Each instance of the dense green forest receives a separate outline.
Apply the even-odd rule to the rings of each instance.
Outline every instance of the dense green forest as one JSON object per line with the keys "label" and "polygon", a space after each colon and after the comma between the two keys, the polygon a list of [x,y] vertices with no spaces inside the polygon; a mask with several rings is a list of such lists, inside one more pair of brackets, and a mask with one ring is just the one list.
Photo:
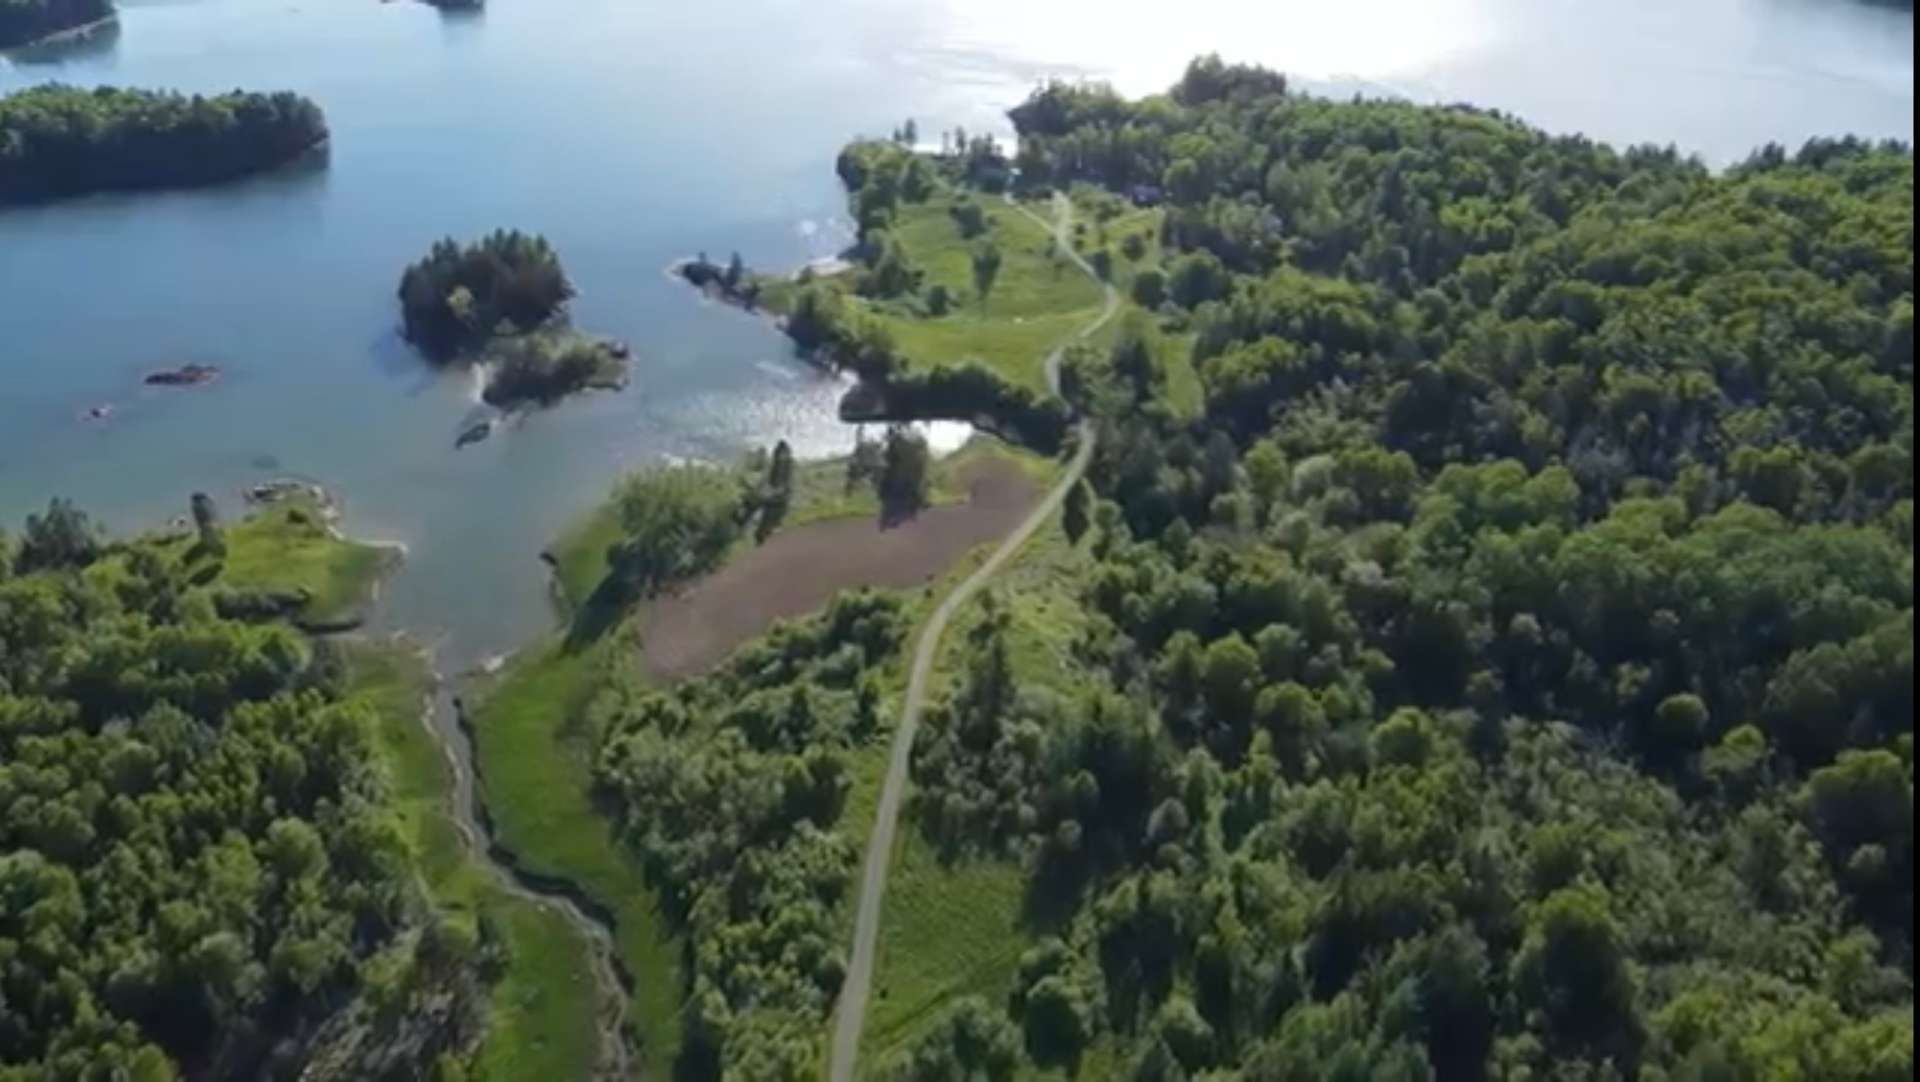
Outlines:
{"label": "dense green forest", "polygon": [[373,756],[372,717],[347,691],[339,651],[273,620],[228,619],[223,612],[272,611],[221,584],[223,569],[257,538],[224,530],[197,498],[198,535],[109,544],[74,507],[59,501],[29,520],[17,545],[0,536],[0,1079],[20,1080],[282,1077],[322,1057],[348,1076],[376,1077],[398,1063],[410,1073],[477,1031],[476,933],[429,917]]}
{"label": "dense green forest", "polygon": [[0,203],[40,200],[103,191],[195,186],[215,183],[283,164],[325,139],[328,131],[320,107],[297,94],[234,92],[210,97],[107,87],[88,89],[49,84],[0,97]]}
{"label": "dense green forest", "polygon": [[112,17],[116,13],[112,0],[0,0],[0,49],[30,43],[47,36]]}
{"label": "dense green forest", "polygon": [[822,616],[778,627],[713,673],[665,691],[622,682],[604,692],[593,709],[604,736],[597,777],[617,806],[624,835],[639,854],[689,948],[692,961],[683,1047],[675,1078],[800,1079],[817,1072],[816,1047],[838,992],[846,961],[835,909],[852,886],[858,846],[842,829],[853,751],[881,733],[880,696],[874,673],[898,652],[908,630],[898,598],[857,591],[841,596]]}
{"label": "dense green forest", "polygon": [[448,237],[434,244],[425,258],[405,268],[398,290],[406,337],[434,360],[445,360],[462,351],[482,347],[496,336],[520,334],[539,328],[559,315],[573,291],[554,249],[543,236],[499,229],[476,243],[462,245]]}
{"label": "dense green forest", "polygon": [[[1023,189],[1095,185],[1125,196],[1164,200],[1162,277],[1116,342],[1070,359],[1072,396],[1098,427],[1092,498],[1064,519],[1084,563],[1071,588],[1088,615],[1064,684],[1023,685],[1007,626],[1027,599],[1010,597],[983,619],[914,751],[918,829],[948,859],[1021,861],[1033,940],[1002,998],[959,1003],[894,1064],[901,1079],[1012,1078],[1020,1064],[1111,1070],[1135,1079],[1907,1079],[1912,1073],[1912,174],[1909,149],[1843,139],[1764,149],[1720,175],[1675,152],[1550,136],[1486,110],[1300,97],[1277,74],[1202,59],[1169,94],[1128,102],[1102,86],[1046,85],[1015,111]],[[1165,400],[1168,349],[1187,348],[1206,392],[1201,417],[1181,417]]]}

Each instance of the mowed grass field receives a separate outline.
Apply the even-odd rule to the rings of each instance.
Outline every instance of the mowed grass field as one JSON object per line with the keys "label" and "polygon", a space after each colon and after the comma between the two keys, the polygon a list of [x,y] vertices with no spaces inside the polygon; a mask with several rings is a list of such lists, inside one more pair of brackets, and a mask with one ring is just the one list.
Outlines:
{"label": "mowed grass field", "polygon": [[[901,241],[911,263],[923,273],[922,292],[937,284],[946,286],[956,303],[946,316],[902,315],[888,305],[874,306],[905,355],[916,365],[947,365],[980,360],[1010,381],[1037,391],[1045,391],[1044,357],[1098,313],[1102,291],[1059,250],[1049,230],[996,197],[968,196],[982,209],[989,228],[977,239],[964,238],[951,212],[958,198],[943,193],[922,204],[902,204],[890,233]],[[975,246],[989,240],[1001,251],[1002,265],[983,301],[974,281],[972,255]]]}
{"label": "mowed grass field", "polygon": [[[994,321],[1007,321],[1098,308],[1101,290],[1057,249],[1050,231],[998,197],[983,194],[959,196],[943,192],[920,204],[901,204],[889,232],[904,245],[913,266],[923,273],[922,290],[944,284],[957,300],[955,316],[972,315]],[[1003,262],[982,307],[973,276],[972,255],[975,246],[989,240],[1002,252]],[[964,238],[952,210],[963,199],[980,207],[988,228],[978,238]]]}
{"label": "mowed grass field", "polygon": [[[877,301],[854,293],[860,266],[817,281],[843,292],[848,302],[886,327],[911,368],[927,368],[978,360],[1014,384],[1045,392],[1044,358],[1099,312],[1103,292],[1059,250],[1049,230],[997,196],[967,195],[982,209],[988,228],[978,238],[963,237],[951,210],[963,196],[945,188],[920,204],[902,203],[889,229],[922,277],[918,296]],[[1003,261],[983,304],[973,275],[972,252],[978,243],[989,240],[1000,250]],[[792,278],[763,278],[761,304],[772,312],[789,312],[800,284]],[[936,285],[945,287],[953,301],[949,312],[937,317],[926,312],[924,297]],[[1044,220],[1051,211],[1044,203],[1036,209]]]}

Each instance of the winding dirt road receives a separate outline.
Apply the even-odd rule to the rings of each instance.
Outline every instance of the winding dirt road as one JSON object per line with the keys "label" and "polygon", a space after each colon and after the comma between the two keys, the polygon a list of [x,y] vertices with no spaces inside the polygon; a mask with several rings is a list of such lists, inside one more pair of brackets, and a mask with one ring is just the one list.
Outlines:
{"label": "winding dirt road", "polygon": [[[1059,508],[1071,488],[1083,477],[1096,445],[1093,427],[1084,421],[1078,427],[1078,447],[1058,483],[986,560],[942,601],[921,632],[912,661],[909,680],[863,864],[852,955],[840,995],[830,1053],[829,1082],[854,1082],[861,1033],[871,992],[881,909],[909,770],[911,751],[941,640],[954,615],[996,575]],[[1059,366],[1067,345],[1097,333],[1119,312],[1119,296],[1074,249],[1070,236],[1071,204],[1062,195],[1055,194],[1056,220],[1050,224],[1023,207],[1017,209],[1053,231],[1059,249],[1104,288],[1102,312],[1046,358],[1046,379],[1056,396],[1059,392]]]}

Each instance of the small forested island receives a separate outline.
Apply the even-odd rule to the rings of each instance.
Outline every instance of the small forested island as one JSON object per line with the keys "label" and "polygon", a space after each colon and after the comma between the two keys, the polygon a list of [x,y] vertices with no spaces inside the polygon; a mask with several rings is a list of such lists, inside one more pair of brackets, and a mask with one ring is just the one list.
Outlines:
{"label": "small forested island", "polygon": [[575,294],[554,249],[544,236],[500,229],[475,243],[463,245],[448,237],[435,243],[426,257],[405,269],[399,287],[404,336],[434,363],[480,363],[490,368],[484,396],[488,404],[504,409],[525,405],[550,405],[581,389],[618,387],[624,383],[627,355],[624,344],[587,337],[565,326],[565,304]]}
{"label": "small forested island", "polygon": [[558,320],[574,291],[551,244],[541,235],[499,229],[477,242],[463,245],[449,237],[435,242],[425,257],[405,269],[398,288],[405,337],[433,360],[443,361],[485,345],[496,337],[528,333]]}
{"label": "small forested island", "polygon": [[212,96],[105,87],[90,89],[48,84],[0,98],[0,203],[35,201],[103,191],[187,187],[216,183],[281,165],[321,143],[329,134],[323,113],[313,101],[289,92],[259,93],[238,91]]}
{"label": "small forested island", "polygon": [[113,19],[116,13],[112,0],[0,0],[0,48],[12,48],[81,29]]}

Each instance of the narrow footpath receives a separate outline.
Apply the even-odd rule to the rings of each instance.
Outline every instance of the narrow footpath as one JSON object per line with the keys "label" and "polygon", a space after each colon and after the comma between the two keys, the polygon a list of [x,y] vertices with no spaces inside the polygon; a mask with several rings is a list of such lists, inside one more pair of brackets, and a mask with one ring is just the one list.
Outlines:
{"label": "narrow footpath", "polygon": [[[852,954],[838,1003],[830,1055],[829,1082],[854,1082],[859,1045],[871,992],[882,904],[906,785],[912,748],[941,640],[954,615],[973,598],[1018,552],[1060,507],[1070,489],[1083,478],[1095,447],[1095,428],[1084,419],[1077,427],[1077,448],[1060,480],[1035,509],[1000,544],[987,560],[942,601],[920,634],[911,665],[910,676],[862,868]],[[1119,311],[1119,296],[1073,248],[1071,236],[1071,204],[1063,195],[1055,194],[1056,221],[1048,223],[1023,206],[1019,211],[1052,230],[1059,250],[1104,288],[1104,303],[1099,315],[1046,357],[1046,378],[1054,394],[1060,394],[1059,368],[1067,345],[1098,333]]]}

